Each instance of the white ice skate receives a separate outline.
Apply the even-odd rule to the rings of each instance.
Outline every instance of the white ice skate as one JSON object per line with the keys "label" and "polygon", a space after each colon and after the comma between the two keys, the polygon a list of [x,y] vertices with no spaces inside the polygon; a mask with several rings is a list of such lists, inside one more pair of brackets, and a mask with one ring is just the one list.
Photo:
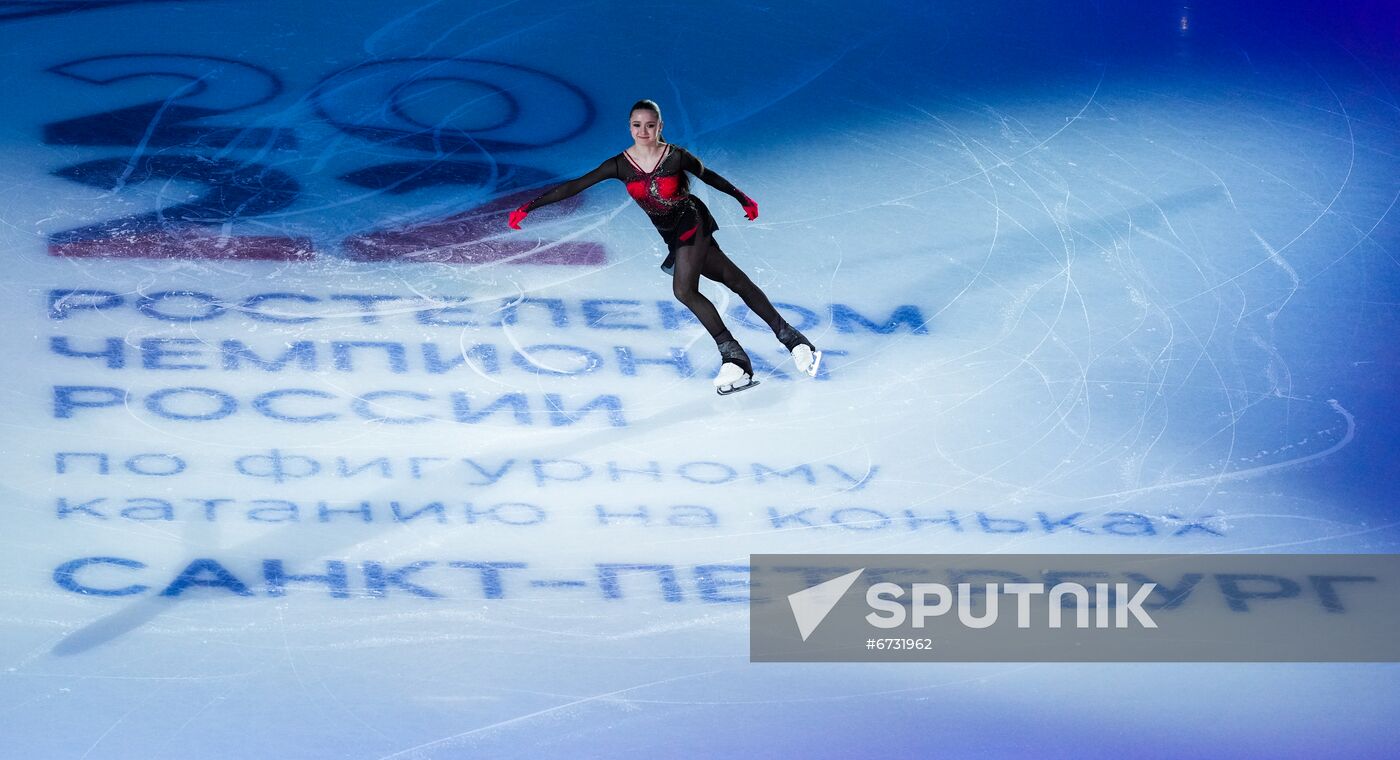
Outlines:
{"label": "white ice skate", "polygon": [[722,396],[749,389],[759,384],[750,374],[745,372],[741,367],[733,363],[725,362],[713,382],[718,394]]}
{"label": "white ice skate", "polygon": [[811,378],[816,376],[822,356],[822,351],[814,350],[811,346],[804,344],[799,344],[791,350],[792,357],[798,370]]}
{"label": "white ice skate", "polygon": [[784,323],[776,336],[790,352],[798,370],[810,377],[815,377],[819,367],[822,355],[804,335],[789,324]]}

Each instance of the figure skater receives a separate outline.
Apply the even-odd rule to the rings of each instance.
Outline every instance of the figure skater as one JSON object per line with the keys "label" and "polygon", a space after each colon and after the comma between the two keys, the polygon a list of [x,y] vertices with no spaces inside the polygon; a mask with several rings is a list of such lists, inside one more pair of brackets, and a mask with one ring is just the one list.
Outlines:
{"label": "figure skater", "polygon": [[700,275],[730,288],[770,329],[792,355],[798,370],[814,377],[822,355],[810,341],[784,320],[761,289],[723,253],[712,235],[719,227],[702,201],[690,194],[687,172],[739,201],[749,221],[758,218],[757,204],[685,149],[663,142],[661,135],[663,125],[658,104],[650,100],[640,100],[630,109],[630,127],[635,144],[583,176],[556,186],[509,214],[509,226],[517,231],[529,212],[570,197],[608,178],[623,181],[629,194],[647,214],[669,249],[661,268],[672,277],[673,295],[697,317],[716,343],[723,364],[713,383],[721,396],[756,386],[750,359],[724,323],[713,303],[698,290]]}

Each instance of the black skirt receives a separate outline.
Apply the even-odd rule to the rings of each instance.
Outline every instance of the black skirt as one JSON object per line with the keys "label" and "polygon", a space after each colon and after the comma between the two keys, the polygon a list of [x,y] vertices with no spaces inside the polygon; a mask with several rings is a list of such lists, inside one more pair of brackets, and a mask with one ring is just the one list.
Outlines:
{"label": "black skirt", "polygon": [[662,216],[649,216],[668,249],[668,254],[660,268],[669,275],[673,273],[675,257],[677,249],[692,244],[703,224],[708,236],[712,236],[719,226],[703,202],[698,198],[691,196],[675,212]]}

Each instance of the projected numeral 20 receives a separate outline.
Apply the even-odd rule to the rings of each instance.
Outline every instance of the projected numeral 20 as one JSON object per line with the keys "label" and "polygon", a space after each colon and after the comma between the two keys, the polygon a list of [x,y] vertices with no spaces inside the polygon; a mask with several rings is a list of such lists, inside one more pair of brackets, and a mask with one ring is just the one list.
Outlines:
{"label": "projected numeral 20", "polygon": [[[497,197],[486,204],[430,223],[366,232],[343,241],[348,258],[365,261],[400,260],[456,263],[511,260],[527,263],[602,263],[603,247],[591,243],[537,244],[497,239],[502,215],[550,177],[539,169],[496,161],[495,153],[554,145],[584,132],[594,122],[594,106],[579,89],[545,72],[497,62],[461,59],[398,59],[355,66],[328,76],[314,89],[312,99],[318,115],[344,134],[433,157],[393,162],[349,172],[339,179],[355,186],[396,195],[441,185],[483,188]],[[208,234],[209,227],[285,210],[300,196],[300,184],[284,171],[226,157],[230,151],[295,148],[296,136],[285,130],[206,123],[273,100],[283,88],[272,72],[242,62],[205,56],[132,54],[89,58],[52,67],[51,73],[98,87],[173,78],[180,86],[163,99],[47,124],[43,135],[49,144],[132,147],[136,155],[85,162],[56,171],[57,176],[112,191],[154,180],[197,183],[208,188],[203,197],[153,212],[124,217],[52,235],[50,252],[60,256],[259,259],[292,260],[312,258],[311,243],[305,238]],[[215,157],[145,152],[159,148],[217,152]],[[528,110],[535,119],[519,119]]]}

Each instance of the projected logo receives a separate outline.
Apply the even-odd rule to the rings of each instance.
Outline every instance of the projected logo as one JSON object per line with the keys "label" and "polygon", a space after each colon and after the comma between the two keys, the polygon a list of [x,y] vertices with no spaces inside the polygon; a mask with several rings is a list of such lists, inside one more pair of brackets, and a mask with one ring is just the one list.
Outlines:
{"label": "projected logo", "polygon": [[[1391,633],[1400,621],[1400,555],[863,555],[755,555],[751,557],[751,660],[758,662],[907,661],[1217,661],[1400,661],[1400,644]],[[787,605],[771,604],[775,593],[785,593]]]}
{"label": "projected logo", "polygon": [[[279,114],[258,113],[285,93],[282,80],[270,70],[250,62],[200,54],[124,53],[71,60],[47,70],[67,82],[75,99],[94,88],[140,93],[139,102],[48,123],[42,130],[46,145],[115,149],[119,152],[53,170],[56,177],[111,193],[113,203],[163,202],[159,209],[114,217],[50,234],[49,254],[69,258],[138,258],[281,261],[308,261],[330,252],[352,261],[394,261],[463,264],[498,262],[551,265],[596,265],[607,259],[599,243],[569,240],[536,240],[506,234],[505,213],[535,196],[552,178],[551,172],[501,159],[502,155],[553,146],[582,134],[596,121],[594,104],[580,88],[550,73],[509,63],[477,59],[421,58],[374,61],[330,74],[308,94],[318,117],[344,140],[373,142],[376,154],[401,150],[401,158],[342,172],[330,187],[307,188],[317,177],[297,175],[287,168],[306,148],[305,124],[279,125]],[[437,189],[436,205],[457,209],[438,218],[316,234],[267,234],[268,227],[289,231],[321,223],[327,209],[373,203],[372,215],[389,216],[394,197],[410,195],[416,200]],[[331,145],[313,150],[327,160],[356,155],[356,151]],[[478,199],[463,211],[444,190]],[[148,101],[151,86],[169,83],[166,96]],[[574,197],[549,213],[567,212],[582,202]]]}

